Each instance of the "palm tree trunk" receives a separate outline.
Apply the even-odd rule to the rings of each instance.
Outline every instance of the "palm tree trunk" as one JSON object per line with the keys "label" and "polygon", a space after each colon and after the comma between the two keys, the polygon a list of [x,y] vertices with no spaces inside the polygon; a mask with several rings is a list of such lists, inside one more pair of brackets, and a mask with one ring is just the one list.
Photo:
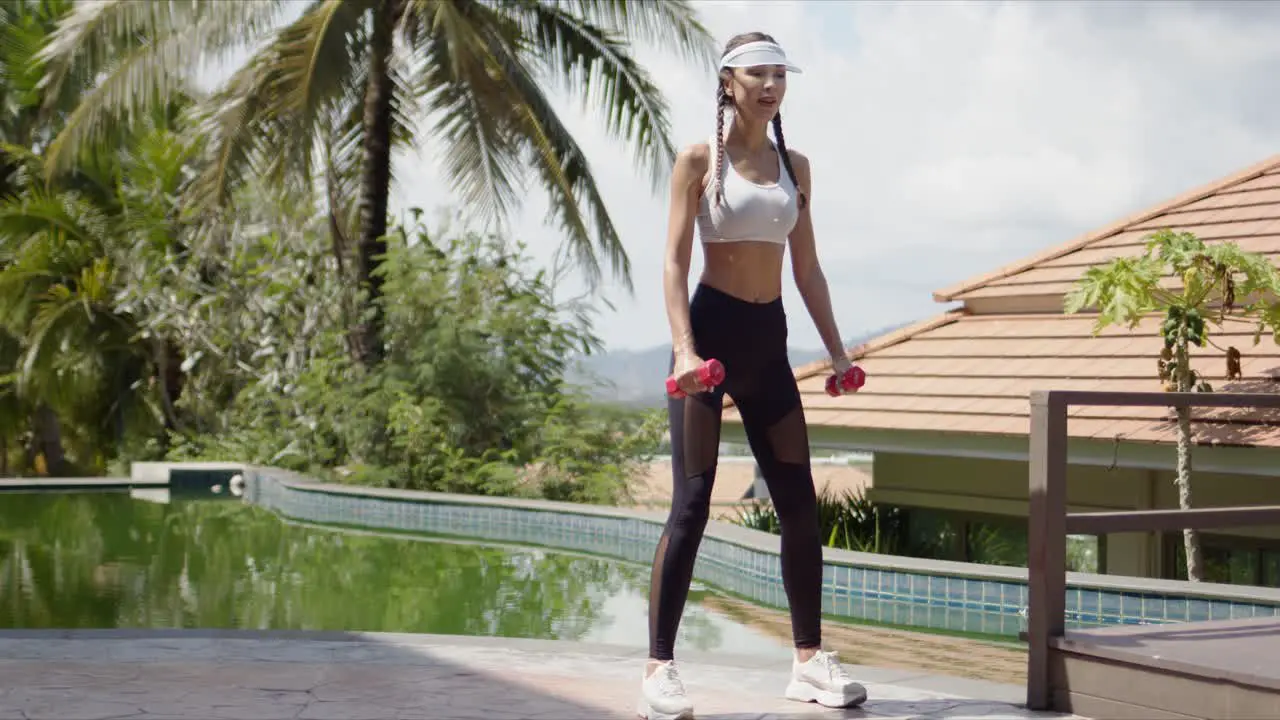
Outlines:
{"label": "palm tree trunk", "polygon": [[365,305],[357,322],[359,346],[357,350],[358,360],[368,368],[376,363],[383,357],[382,314],[379,303],[383,281],[375,272],[381,256],[386,253],[386,234],[391,164],[391,120],[394,89],[389,66],[393,48],[393,31],[399,17],[403,12],[403,0],[383,0],[375,7],[369,59],[370,64],[364,111],[364,145],[363,174],[360,193],[361,229],[357,255],[357,284],[366,294]]}
{"label": "palm tree trunk", "polygon": [[161,446],[167,449],[169,432],[182,431],[184,427],[177,413],[176,404],[181,396],[184,383],[181,365],[183,360],[181,351],[171,340],[156,338],[154,342],[155,361],[157,365],[157,373],[161,388],[161,399],[166,433]]}
{"label": "palm tree trunk", "polygon": [[[335,259],[338,278],[344,285],[349,280],[347,261],[350,246],[349,233],[340,217],[340,210],[345,207],[337,191],[337,178],[331,155],[326,156],[326,188],[329,210],[328,216],[331,241],[331,251]],[[356,316],[352,294],[343,292],[339,300],[339,321],[345,329],[345,335],[348,351],[357,362],[362,362],[363,358],[359,350],[363,345],[362,335],[358,330],[353,320]]]}
{"label": "palm tree trunk", "polygon": [[[1176,480],[1180,508],[1184,510],[1192,509],[1191,470],[1191,408],[1177,408],[1178,431],[1177,446],[1177,475]],[[1183,529],[1188,580],[1198,582],[1203,580],[1203,572],[1198,531],[1191,529]],[[1192,384],[1189,351],[1185,341],[1179,343],[1176,354],[1177,370],[1177,384],[1179,392],[1190,392]]]}

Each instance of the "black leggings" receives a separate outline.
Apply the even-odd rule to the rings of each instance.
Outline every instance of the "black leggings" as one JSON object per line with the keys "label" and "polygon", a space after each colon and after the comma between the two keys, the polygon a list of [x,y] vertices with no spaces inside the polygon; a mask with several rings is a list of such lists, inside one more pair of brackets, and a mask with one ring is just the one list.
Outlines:
{"label": "black leggings", "polygon": [[787,353],[787,322],[780,298],[769,303],[751,303],[699,283],[691,301],[690,318],[696,353],[705,360],[718,359],[727,372],[724,383],[711,391],[668,402],[674,486],[670,514],[655,552],[650,589],[650,657],[657,660],[672,660],[675,638],[690,586],[696,556],[709,516],[711,494],[717,467],[723,398],[726,393],[734,399],[753,453],[766,482],[781,525],[781,573],[791,615],[794,645],[798,648],[819,648],[823,562],[814,485],[811,472],[807,431],[801,400]]}

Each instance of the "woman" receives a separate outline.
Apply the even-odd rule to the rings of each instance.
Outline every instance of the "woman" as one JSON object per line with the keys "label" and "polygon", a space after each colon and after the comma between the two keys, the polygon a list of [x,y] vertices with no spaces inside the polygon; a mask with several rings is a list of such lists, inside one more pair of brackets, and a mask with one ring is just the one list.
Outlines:
{"label": "woman", "polygon": [[[790,243],[794,279],[831,357],[834,371],[842,375],[850,367],[833,317],[827,285],[816,256],[810,214],[811,181],[808,159],[785,146],[779,110],[785,95],[788,72],[799,72],[771,36],[750,32],[730,39],[720,62],[716,134],[710,141],[683,148],[674,165],[665,270],[665,297],[673,339],[672,374],[684,396],[669,400],[674,485],[671,512],[655,553],[650,590],[650,657],[644,676],[638,714],[651,720],[689,718],[693,711],[673,662],[673,644],[691,581],[695,558],[709,515],[709,503],[717,465],[723,396],[733,397],[780,520],[782,578],[790,609],[795,651],[786,697],[841,708],[865,701],[865,688],[853,682],[831,653],[821,651],[820,624],[823,560],[806,425],[801,401],[787,353],[787,324],[781,300],[781,269],[786,246]],[[688,277],[695,221],[704,248],[705,268],[690,303]],[[726,373],[722,385],[703,387],[696,371],[706,359],[719,360]],[[774,141],[770,142],[765,128],[772,123]],[[726,132],[726,113],[733,113]]]}

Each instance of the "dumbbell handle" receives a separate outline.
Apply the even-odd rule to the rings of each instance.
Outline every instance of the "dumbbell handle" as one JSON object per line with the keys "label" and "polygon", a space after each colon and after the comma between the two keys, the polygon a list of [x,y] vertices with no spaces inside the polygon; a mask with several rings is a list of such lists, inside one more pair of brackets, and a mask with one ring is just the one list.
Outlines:
{"label": "dumbbell handle", "polygon": [[[699,383],[705,386],[712,387],[719,385],[724,380],[725,372],[722,363],[715,359],[711,359],[703,362],[695,371],[695,375]],[[677,379],[673,376],[666,379],[666,389],[669,396],[676,399],[685,398],[685,393],[679,388]]]}
{"label": "dumbbell handle", "polygon": [[826,389],[827,394],[834,397],[844,394],[840,391],[855,392],[865,384],[865,373],[860,367],[852,366],[839,376],[833,374],[827,378]]}

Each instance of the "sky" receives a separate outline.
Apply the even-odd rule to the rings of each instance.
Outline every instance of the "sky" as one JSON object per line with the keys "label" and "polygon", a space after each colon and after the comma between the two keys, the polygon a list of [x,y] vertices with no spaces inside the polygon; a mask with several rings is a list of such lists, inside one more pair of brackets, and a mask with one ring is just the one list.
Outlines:
{"label": "sky", "polygon": [[[709,0],[693,2],[719,46],[735,33],[758,30],[773,34],[805,72],[791,77],[783,110],[788,145],[810,157],[814,184],[812,206],[817,245],[843,338],[927,317],[947,309],[930,297],[933,291],[994,269],[1280,152],[1280,114],[1275,113],[1275,78],[1280,77],[1280,3],[1063,1],[978,3],[954,1],[889,3],[866,0]],[[556,107],[585,150],[633,264],[634,295],[610,281],[601,292],[616,308],[599,312],[596,326],[608,350],[641,349],[671,342],[661,287],[668,210],[666,187],[654,190],[646,173],[635,170],[627,145],[606,135],[600,116],[561,96]],[[678,147],[703,140],[714,131],[714,73],[642,45],[635,52],[669,101],[673,140]],[[428,131],[413,152],[397,158],[393,211],[415,205],[429,210],[454,202]],[[553,226],[545,224],[546,195],[534,184],[513,229],[538,263],[549,265],[561,241]],[[792,346],[818,349],[822,344],[791,279],[789,259],[783,270]],[[689,285],[696,284],[702,257],[695,244]],[[582,285],[570,277],[560,292],[566,299],[579,293]]]}

